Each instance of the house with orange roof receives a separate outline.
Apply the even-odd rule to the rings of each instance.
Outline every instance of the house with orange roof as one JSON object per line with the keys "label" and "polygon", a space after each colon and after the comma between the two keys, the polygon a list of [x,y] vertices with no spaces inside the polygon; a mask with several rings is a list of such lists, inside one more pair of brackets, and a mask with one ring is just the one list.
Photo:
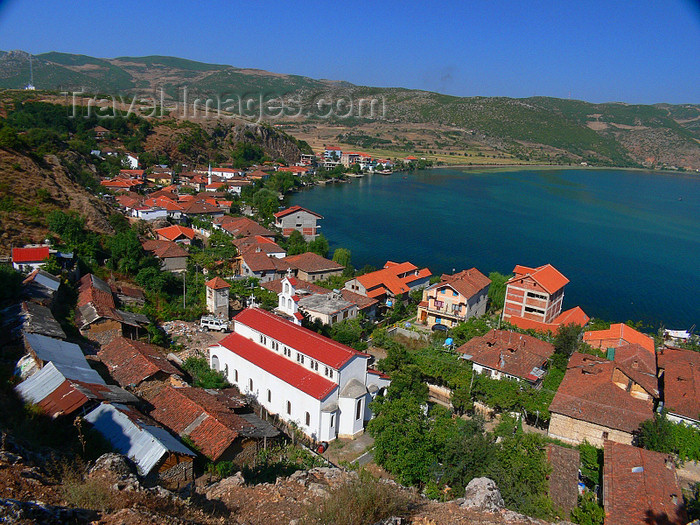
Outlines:
{"label": "house with orange roof", "polygon": [[143,203],[143,205],[165,209],[169,218],[180,220],[184,207],[173,199],[164,195],[159,195],[157,196],[153,196],[147,199]]}
{"label": "house with orange roof", "polygon": [[486,375],[494,379],[511,379],[519,381],[525,381],[535,386],[539,386],[544,376],[548,360],[554,354],[554,345],[528,335],[516,333],[506,330],[492,330],[483,336],[473,338],[458,348],[457,352],[462,354],[462,358],[472,362],[474,372]]}
{"label": "house with orange roof", "polygon": [[426,268],[420,269],[409,262],[397,263],[388,260],[383,269],[353,278],[346,282],[344,288],[352,292],[375,299],[389,307],[393,306],[396,301],[404,299],[409,292],[426,286],[429,282],[432,273]]}
{"label": "house with orange roof", "polygon": [[296,268],[298,277],[303,280],[310,281],[324,280],[337,275],[341,275],[344,270],[344,266],[321,256],[313,252],[306,252],[306,253],[288,256],[284,259],[293,267]]}
{"label": "house with orange roof", "polygon": [[617,348],[623,345],[630,344],[639,344],[652,354],[655,352],[655,344],[653,338],[644,334],[625,324],[620,323],[616,324],[612,324],[609,329],[605,330],[590,331],[584,332],[583,337],[584,342],[595,348],[602,349]]}
{"label": "house with orange roof", "polygon": [[234,217],[225,215],[212,221],[215,228],[222,229],[236,238],[242,238],[256,236],[261,236],[273,241],[275,238],[275,233],[264,227],[252,219],[245,217]]}
{"label": "house with orange roof", "polygon": [[312,169],[307,166],[283,166],[277,169],[278,172],[284,172],[299,176],[303,176],[308,174],[312,172]]}
{"label": "house with orange roof", "polygon": [[502,316],[502,320],[524,329],[533,329],[539,331],[556,331],[560,325],[576,324],[583,327],[590,319],[581,308],[577,307],[562,312],[564,289],[569,280],[549,263],[536,268],[516,265],[513,271],[514,275],[506,284],[506,295]]}
{"label": "house with orange roof", "polygon": [[491,280],[475,268],[471,268],[452,275],[443,274],[440,281],[426,288],[423,292],[423,297],[418,306],[417,321],[426,324],[430,327],[439,324],[451,327],[472,317],[485,315],[486,311],[488,290]]}
{"label": "house with orange roof", "polygon": [[654,357],[639,345],[628,345],[616,349],[614,362],[588,354],[574,353],[570,358],[564,378],[549,408],[551,416],[548,433],[552,437],[574,445],[585,441],[600,448],[606,439],[620,443],[632,444],[640,424],[653,417],[656,402],[660,396]]}
{"label": "house with orange roof", "polygon": [[179,243],[189,245],[196,235],[195,231],[191,228],[185,227],[178,225],[174,225],[168,227],[156,229],[155,231],[158,240],[170,241]]}
{"label": "house with orange roof", "polygon": [[229,316],[229,294],[230,284],[218,276],[213,278],[205,283],[206,293],[206,298],[207,310],[215,316],[228,320]]}
{"label": "house with orange roof", "polygon": [[660,377],[663,383],[663,401],[667,414],[668,419],[676,423],[682,423],[695,426],[700,428],[700,353],[694,351],[675,348],[664,347],[657,353],[657,361]]}
{"label": "house with orange roof", "polygon": [[316,238],[319,233],[320,226],[317,225],[317,221],[324,218],[319,214],[299,206],[293,206],[274,214],[275,220],[275,226],[281,229],[285,237],[289,237],[295,230],[300,232],[306,240],[312,240]]}
{"label": "house with orange roof", "polygon": [[142,242],[143,251],[149,252],[161,261],[161,269],[175,273],[180,273],[186,271],[187,265],[188,252],[179,244],[175,242],[167,240],[153,240],[149,239]]}
{"label": "house with orange roof", "polygon": [[651,523],[669,525],[683,525],[689,522],[683,503],[683,498],[673,456],[607,440],[603,447],[603,505],[605,512],[604,525],[646,525]]}

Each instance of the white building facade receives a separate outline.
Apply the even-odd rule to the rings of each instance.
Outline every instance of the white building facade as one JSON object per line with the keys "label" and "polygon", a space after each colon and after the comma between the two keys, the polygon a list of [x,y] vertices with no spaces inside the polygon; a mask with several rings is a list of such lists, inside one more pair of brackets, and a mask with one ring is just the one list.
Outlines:
{"label": "white building facade", "polygon": [[288,423],[293,423],[306,435],[314,441],[330,441],[340,437],[354,437],[363,433],[365,424],[372,416],[367,404],[389,385],[388,377],[367,369],[369,356],[301,327],[263,310],[252,308],[242,311],[233,321],[232,333],[215,345],[209,347],[210,365],[213,369],[222,371],[230,382],[238,387],[242,393],[253,396],[265,409]]}

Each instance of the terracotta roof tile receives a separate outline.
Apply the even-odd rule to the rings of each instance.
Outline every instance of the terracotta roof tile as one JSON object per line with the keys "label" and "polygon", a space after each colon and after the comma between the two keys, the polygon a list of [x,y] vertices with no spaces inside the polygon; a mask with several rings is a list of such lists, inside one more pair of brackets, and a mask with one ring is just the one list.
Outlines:
{"label": "terracotta roof tile", "polygon": [[301,212],[305,212],[315,216],[320,219],[324,217],[319,214],[305,208],[298,206],[293,206],[291,207],[276,213],[273,215],[277,218],[281,218],[294,213]]}
{"label": "terracotta roof tile", "polygon": [[473,356],[468,359],[473,362],[504,373],[534,382],[539,379],[531,374],[534,368],[543,369],[548,359],[554,352],[554,345],[524,334],[515,333],[505,330],[493,330],[481,337],[475,337],[457,349],[460,353]]}
{"label": "terracotta roof tile", "polygon": [[303,271],[312,273],[316,272],[344,270],[344,266],[323,257],[313,252],[308,252],[296,255],[288,256],[285,259],[290,265]]}
{"label": "terracotta roof tile", "polygon": [[234,442],[241,431],[253,429],[252,425],[232,410],[242,407],[240,399],[234,400],[219,392],[212,392],[197,388],[188,387],[176,388],[165,386],[160,392],[147,400],[154,408],[149,415],[179,435],[188,435],[205,456],[214,461],[218,460]]}
{"label": "terracotta roof tile", "polygon": [[653,355],[655,351],[655,346],[653,338],[646,335],[623,323],[613,324],[606,330],[588,331],[583,334],[583,341],[596,348],[616,348],[625,344],[638,344],[648,350]]}
{"label": "terracotta roof tile", "polygon": [[605,514],[605,525],[639,525],[656,523],[684,525],[687,521],[687,516],[683,507],[683,499],[672,456],[610,441],[605,441],[604,447],[603,493]]}
{"label": "terracotta roof tile", "polygon": [[549,408],[550,412],[564,415],[576,419],[631,433],[638,429],[642,422],[653,417],[653,399],[638,399],[612,381],[617,368],[614,362],[608,361],[586,354],[574,353],[571,358],[564,378]]}
{"label": "terracotta roof tile", "polygon": [[195,231],[191,228],[185,227],[178,225],[173,225],[168,227],[158,229],[154,230],[157,235],[164,237],[168,240],[175,241],[176,239],[183,238],[191,240],[195,238]]}
{"label": "terracotta roof tile", "polygon": [[566,285],[570,281],[550,264],[546,264],[537,268],[532,268],[520,265],[516,265],[513,271],[515,275],[508,282],[508,284],[518,281],[529,275],[549,293],[553,294]]}
{"label": "terracotta roof tile", "polygon": [[131,340],[121,337],[114,339],[98,351],[98,356],[107,367],[111,375],[121,386],[136,385],[160,372],[169,375],[183,375],[180,371],[166,359],[163,350],[158,347],[135,340]]}
{"label": "terracotta roof tile", "polygon": [[221,278],[217,276],[210,280],[205,283],[206,286],[216,290],[221,289],[230,288],[231,285]]}
{"label": "terracotta roof tile", "polygon": [[471,268],[452,275],[444,274],[441,277],[441,281],[431,286],[430,289],[435,288],[441,288],[445,286],[449,286],[466,298],[470,298],[477,294],[486,287],[490,285],[491,280],[475,268]]}
{"label": "terracotta roof tile", "polygon": [[700,422],[700,353],[688,350],[665,348],[657,354],[658,368],[663,369],[664,391],[664,400],[666,408],[671,412]]}

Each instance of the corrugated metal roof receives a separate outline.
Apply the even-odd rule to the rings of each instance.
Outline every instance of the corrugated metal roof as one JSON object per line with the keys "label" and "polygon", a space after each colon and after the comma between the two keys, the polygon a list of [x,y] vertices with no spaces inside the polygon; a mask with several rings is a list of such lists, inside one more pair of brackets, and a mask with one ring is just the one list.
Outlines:
{"label": "corrugated metal roof", "polygon": [[104,385],[105,383],[98,373],[90,367],[79,346],[75,344],[37,334],[25,334],[25,339],[26,343],[33,353],[43,362],[52,362],[61,373],[68,379],[78,380],[89,383]]}
{"label": "corrugated metal roof", "polygon": [[15,389],[24,401],[35,404],[48,396],[60,386],[66,379],[60,371],[55,367],[53,363],[49,363],[33,375],[15,387]]}
{"label": "corrugated metal roof", "polygon": [[94,274],[90,274],[90,279],[93,287],[111,295],[111,289],[108,284],[104,281],[98,278]]}
{"label": "corrugated metal roof", "polygon": [[[122,405],[101,404],[84,418],[93,425],[113,446],[116,450],[132,459],[135,463],[141,475],[147,475],[158,463],[165,454],[172,452],[186,455],[195,456],[193,452],[162,428],[147,424],[140,418],[134,418],[137,412]],[[132,417],[127,416],[127,411]]]}
{"label": "corrugated metal roof", "polygon": [[60,279],[47,272],[43,270],[39,269],[33,277],[32,281],[41,285],[53,291],[57,291],[60,285]]}

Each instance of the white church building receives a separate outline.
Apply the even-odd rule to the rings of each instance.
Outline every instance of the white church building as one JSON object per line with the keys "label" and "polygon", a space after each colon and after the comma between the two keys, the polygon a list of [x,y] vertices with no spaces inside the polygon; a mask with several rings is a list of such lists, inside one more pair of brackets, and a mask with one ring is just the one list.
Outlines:
{"label": "white church building", "polygon": [[210,365],[213,369],[223,371],[229,382],[237,386],[242,393],[252,396],[269,412],[289,423],[294,422],[302,432],[315,441],[331,441],[338,437],[355,437],[363,432],[365,423],[373,416],[367,404],[389,386],[388,377],[367,367],[370,356],[334,341],[261,309],[251,308],[243,311],[234,318],[232,332],[217,344],[209,347]]}

